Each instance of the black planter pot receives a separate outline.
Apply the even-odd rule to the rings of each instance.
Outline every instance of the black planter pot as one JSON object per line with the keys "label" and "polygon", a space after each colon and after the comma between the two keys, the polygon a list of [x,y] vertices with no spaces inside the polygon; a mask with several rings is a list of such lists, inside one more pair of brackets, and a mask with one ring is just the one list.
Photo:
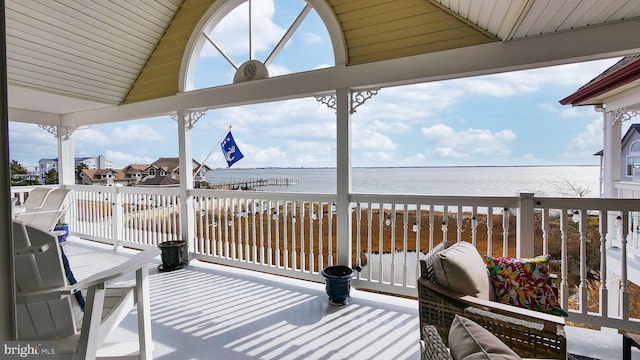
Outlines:
{"label": "black planter pot", "polygon": [[186,241],[167,241],[157,245],[161,252],[162,265],[158,265],[158,270],[166,272],[180,269],[188,264],[188,254],[186,250]]}
{"label": "black planter pot", "polygon": [[322,270],[322,274],[325,278],[326,282],[326,291],[329,297],[329,303],[333,305],[346,305],[350,292],[350,281],[353,276],[353,270],[349,267],[337,265],[328,267]]}

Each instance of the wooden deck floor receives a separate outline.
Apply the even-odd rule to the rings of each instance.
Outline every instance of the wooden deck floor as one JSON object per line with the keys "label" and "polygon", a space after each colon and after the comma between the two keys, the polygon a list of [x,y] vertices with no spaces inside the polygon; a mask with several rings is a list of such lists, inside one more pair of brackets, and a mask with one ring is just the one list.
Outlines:
{"label": "wooden deck floor", "polygon": [[[417,301],[352,289],[350,304],[341,307],[329,306],[323,284],[299,280],[195,261],[183,269],[171,272],[158,272],[157,267],[160,263],[159,257],[149,268],[150,277],[151,314],[155,359],[385,359],[419,359]],[[111,247],[70,237],[65,249],[76,278],[82,278],[126,260],[135,251],[126,249],[115,252]],[[622,353],[620,336],[614,331],[595,331],[566,327],[569,352],[598,359],[619,359]],[[136,318],[131,314],[110,337],[109,341],[131,341],[136,339]],[[640,359],[640,352],[634,351],[634,359]]]}

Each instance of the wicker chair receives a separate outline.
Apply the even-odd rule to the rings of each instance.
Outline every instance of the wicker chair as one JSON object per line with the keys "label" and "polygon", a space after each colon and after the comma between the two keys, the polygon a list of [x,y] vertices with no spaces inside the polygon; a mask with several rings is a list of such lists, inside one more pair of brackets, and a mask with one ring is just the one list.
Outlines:
{"label": "wicker chair", "polygon": [[[445,241],[434,248],[421,263],[421,276],[418,280],[419,312],[421,329],[428,325],[433,325],[447,346],[449,329],[456,314],[463,316],[475,322],[488,330],[522,357],[566,358],[566,338],[564,332],[564,318],[536,311],[521,308],[454,292],[440,285],[436,284],[432,264],[436,255],[448,246]],[[428,341],[423,337],[423,341]]]}
{"label": "wicker chair", "polygon": [[435,326],[431,325],[423,326],[421,334],[422,338],[420,342],[421,350],[421,360],[453,360],[446,346],[438,332]]}

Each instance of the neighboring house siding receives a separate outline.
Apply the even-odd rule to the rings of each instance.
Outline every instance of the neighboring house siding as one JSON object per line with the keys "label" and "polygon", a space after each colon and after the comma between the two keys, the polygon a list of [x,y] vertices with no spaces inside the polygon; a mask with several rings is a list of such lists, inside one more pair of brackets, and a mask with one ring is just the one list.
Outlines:
{"label": "neighboring house siding", "polygon": [[620,181],[634,181],[634,172],[636,173],[635,180],[640,182],[640,124],[632,124],[623,137],[621,145],[620,170]]}
{"label": "neighboring house siding", "polygon": [[640,181],[640,135],[637,133],[635,133],[632,140],[625,144],[622,150],[622,154],[621,179],[629,181],[634,181],[634,172],[635,174],[635,179]]}

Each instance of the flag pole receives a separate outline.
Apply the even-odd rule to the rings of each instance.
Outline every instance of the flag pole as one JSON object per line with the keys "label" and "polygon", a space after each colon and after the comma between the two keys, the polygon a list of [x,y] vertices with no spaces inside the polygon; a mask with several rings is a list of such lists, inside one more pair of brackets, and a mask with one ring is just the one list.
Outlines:
{"label": "flag pole", "polygon": [[211,150],[194,173],[194,174],[198,174],[198,173],[205,164],[206,162],[213,153],[215,149],[224,139],[233,126],[231,125],[229,125],[227,131],[227,133],[224,133],[224,134],[212,148]]}

